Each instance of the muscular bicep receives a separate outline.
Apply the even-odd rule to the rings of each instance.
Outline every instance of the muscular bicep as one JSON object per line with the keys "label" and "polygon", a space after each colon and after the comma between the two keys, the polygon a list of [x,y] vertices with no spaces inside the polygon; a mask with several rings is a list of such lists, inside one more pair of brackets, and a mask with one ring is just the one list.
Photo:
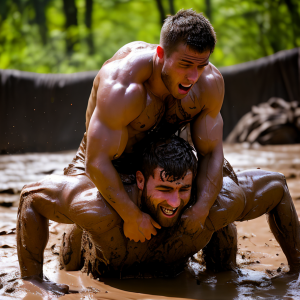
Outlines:
{"label": "muscular bicep", "polygon": [[206,72],[200,79],[198,83],[199,87],[199,95],[200,105],[204,106],[204,110],[202,111],[191,125],[191,131],[193,142],[197,151],[201,154],[204,155],[211,152],[218,145],[222,145],[223,125],[223,121],[220,112],[223,103],[224,93],[224,81],[222,76],[218,70],[214,66],[210,65]]}
{"label": "muscular bicep", "polygon": [[97,94],[97,101],[95,109],[92,115],[87,134],[87,163],[101,157],[108,158],[111,160],[115,159],[122,154],[127,144],[128,138],[128,132],[127,128],[128,124],[138,117],[142,110],[143,106],[143,91],[140,85],[135,84],[123,85],[117,82],[110,84],[104,84],[99,86],[99,90]]}
{"label": "muscular bicep", "polygon": [[127,127],[122,125],[118,126],[112,126],[102,121],[96,108],[91,119],[89,129],[87,135],[87,159],[89,162],[93,161],[102,156],[111,160],[115,159],[120,156],[123,152],[126,146],[128,139],[128,134]]}
{"label": "muscular bicep", "polygon": [[214,114],[216,113],[211,113],[203,111],[196,119],[192,124],[191,129],[191,134],[194,145],[198,153],[204,156],[205,155],[212,152],[218,145],[222,144],[223,126],[223,121],[220,113]]}

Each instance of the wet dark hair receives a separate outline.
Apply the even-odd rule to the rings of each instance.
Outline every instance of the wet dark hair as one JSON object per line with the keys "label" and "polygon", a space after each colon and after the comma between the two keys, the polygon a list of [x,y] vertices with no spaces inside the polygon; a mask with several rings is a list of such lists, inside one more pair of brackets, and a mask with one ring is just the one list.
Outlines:
{"label": "wet dark hair", "polygon": [[175,181],[185,176],[188,170],[191,170],[193,175],[193,180],[197,173],[197,160],[193,152],[194,148],[187,142],[183,139],[174,135],[169,138],[160,139],[157,141],[152,143],[144,149],[142,160],[141,166],[142,166],[141,170],[145,178],[146,182],[150,176],[154,177],[154,171],[157,167],[161,167],[163,169],[160,175],[163,181],[163,173],[168,180]]}
{"label": "wet dark hair", "polygon": [[175,51],[179,43],[183,42],[184,44],[188,45],[191,49],[200,53],[204,52],[208,50],[212,53],[214,49],[217,40],[215,32],[209,20],[204,17],[201,13],[198,13],[191,9],[185,10],[182,9],[173,16],[167,17],[165,21],[161,30],[160,39],[160,44],[165,51],[167,56],[170,56],[171,53]]}

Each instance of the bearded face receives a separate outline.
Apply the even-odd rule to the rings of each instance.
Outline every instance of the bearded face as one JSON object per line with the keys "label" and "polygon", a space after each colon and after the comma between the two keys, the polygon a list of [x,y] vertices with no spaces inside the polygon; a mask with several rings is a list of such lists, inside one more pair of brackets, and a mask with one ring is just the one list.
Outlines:
{"label": "bearded face", "polygon": [[163,227],[169,227],[174,226],[180,216],[183,209],[188,203],[191,196],[191,192],[193,176],[192,171],[188,170],[184,177],[174,181],[172,177],[166,177],[162,168],[159,167],[154,170],[154,177],[150,176],[147,181],[143,190],[142,202],[146,212],[147,212]]}

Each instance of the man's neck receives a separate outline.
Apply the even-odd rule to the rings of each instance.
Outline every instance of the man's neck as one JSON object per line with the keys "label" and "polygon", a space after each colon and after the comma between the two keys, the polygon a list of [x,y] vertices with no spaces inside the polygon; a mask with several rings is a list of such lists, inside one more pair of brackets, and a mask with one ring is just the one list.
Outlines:
{"label": "man's neck", "polygon": [[163,100],[167,97],[170,93],[162,80],[161,75],[163,65],[159,62],[159,59],[156,52],[155,52],[153,56],[153,71],[150,77],[147,81],[150,91],[156,96]]}

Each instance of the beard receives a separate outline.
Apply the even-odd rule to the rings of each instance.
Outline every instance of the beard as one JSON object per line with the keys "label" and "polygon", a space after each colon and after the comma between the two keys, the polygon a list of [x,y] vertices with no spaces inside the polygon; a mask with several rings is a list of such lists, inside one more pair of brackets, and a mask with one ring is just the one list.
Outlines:
{"label": "beard", "polygon": [[156,208],[154,205],[151,196],[148,196],[144,190],[142,195],[141,202],[141,210],[146,213],[147,213],[158,223],[163,227],[171,227],[175,225],[179,219],[183,211],[184,205],[184,203],[182,199],[180,206],[176,209],[178,210],[175,216],[171,218],[164,217],[164,216],[160,207],[158,204]]}

